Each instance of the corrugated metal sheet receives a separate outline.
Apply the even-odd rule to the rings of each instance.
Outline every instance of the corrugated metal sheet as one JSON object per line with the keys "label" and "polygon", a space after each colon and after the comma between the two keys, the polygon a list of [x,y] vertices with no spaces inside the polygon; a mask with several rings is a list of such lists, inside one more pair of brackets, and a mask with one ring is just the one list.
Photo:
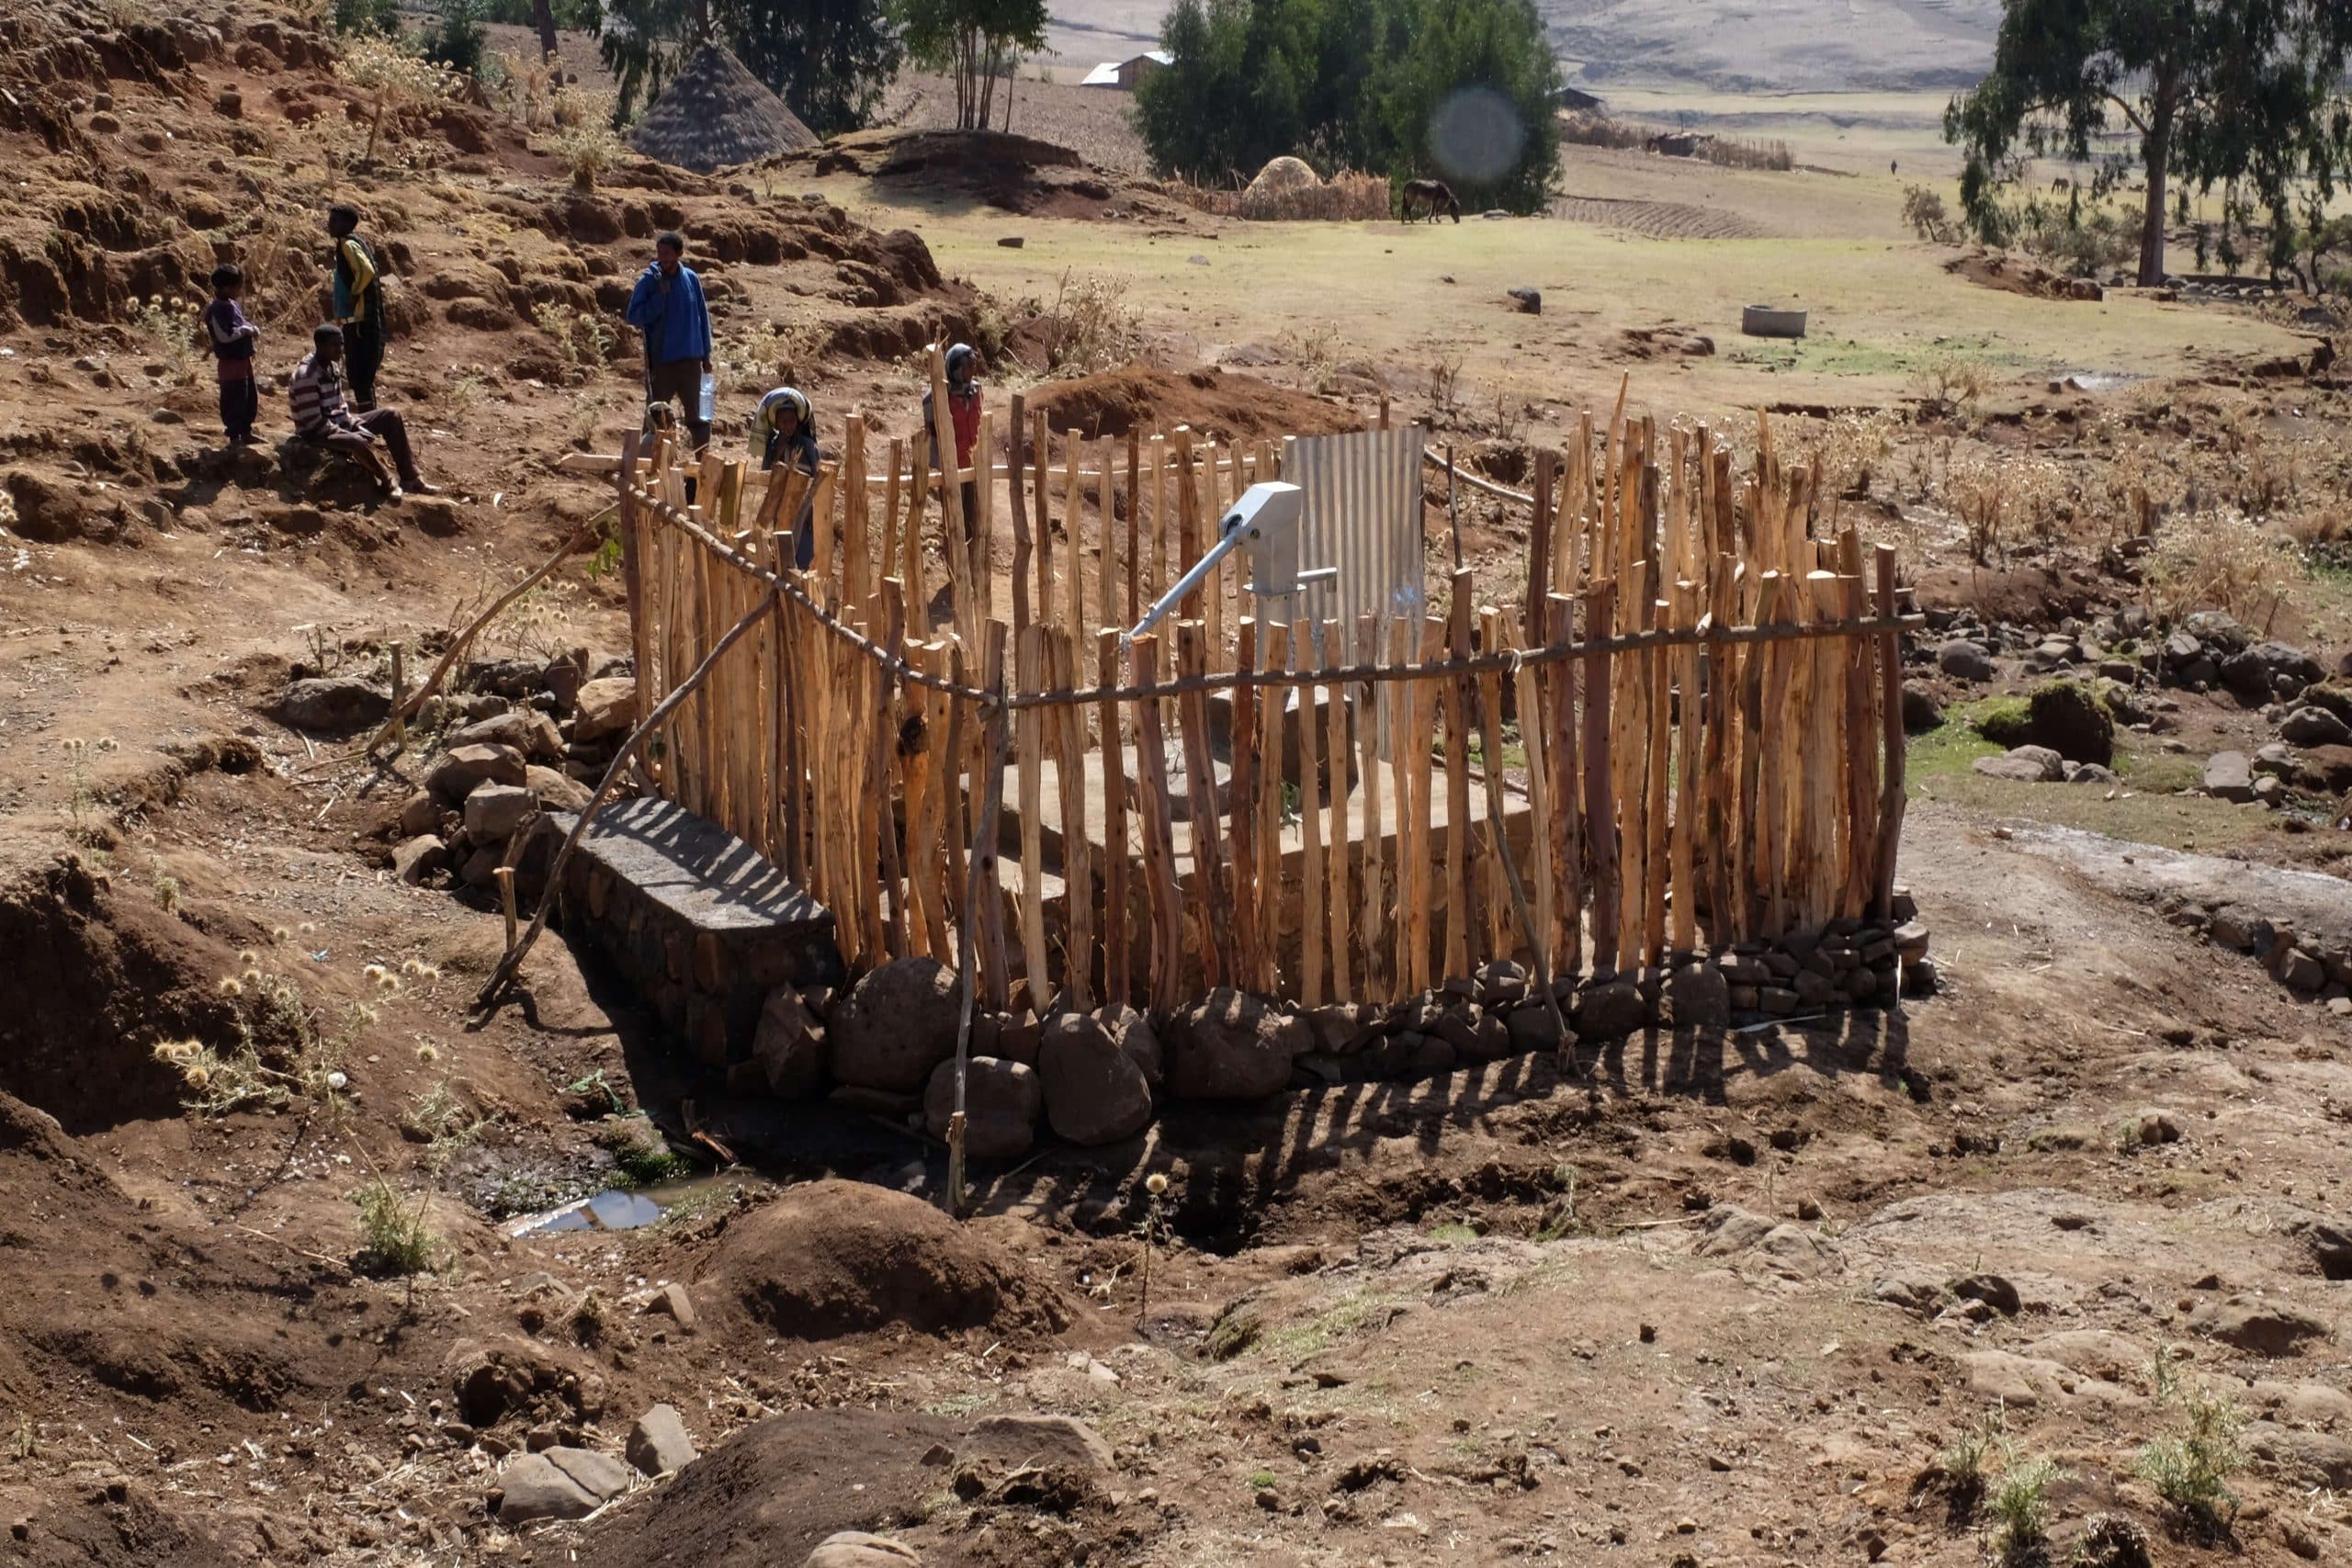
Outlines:
{"label": "corrugated metal sheet", "polygon": [[[1337,581],[1308,585],[1298,596],[1293,617],[1339,621],[1341,637],[1339,657],[1351,662],[1382,658],[1388,646],[1388,628],[1401,618],[1418,626],[1427,605],[1419,473],[1425,432],[1418,426],[1285,439],[1281,475],[1304,491],[1300,570],[1337,566]],[[1376,728],[1379,755],[1390,755],[1389,716],[1382,704]],[[1374,641],[1360,647],[1361,617],[1368,613],[1374,617]]]}

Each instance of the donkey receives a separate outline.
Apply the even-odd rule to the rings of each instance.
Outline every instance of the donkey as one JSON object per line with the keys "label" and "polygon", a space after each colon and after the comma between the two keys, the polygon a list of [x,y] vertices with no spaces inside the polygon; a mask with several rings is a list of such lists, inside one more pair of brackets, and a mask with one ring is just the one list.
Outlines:
{"label": "donkey", "polygon": [[1411,221],[1417,219],[1417,210],[1433,223],[1441,214],[1450,215],[1455,223],[1461,222],[1461,205],[1445,182],[1433,179],[1414,179],[1407,182],[1402,188],[1401,205],[1405,220]]}

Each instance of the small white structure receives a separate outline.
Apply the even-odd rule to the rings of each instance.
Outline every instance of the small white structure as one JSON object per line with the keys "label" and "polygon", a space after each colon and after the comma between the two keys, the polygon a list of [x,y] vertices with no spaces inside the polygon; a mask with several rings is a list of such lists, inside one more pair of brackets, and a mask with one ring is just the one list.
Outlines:
{"label": "small white structure", "polygon": [[1172,64],[1172,55],[1163,51],[1153,51],[1122,61],[1102,62],[1082,79],[1080,85],[1107,87],[1133,92],[1145,77],[1163,67]]}

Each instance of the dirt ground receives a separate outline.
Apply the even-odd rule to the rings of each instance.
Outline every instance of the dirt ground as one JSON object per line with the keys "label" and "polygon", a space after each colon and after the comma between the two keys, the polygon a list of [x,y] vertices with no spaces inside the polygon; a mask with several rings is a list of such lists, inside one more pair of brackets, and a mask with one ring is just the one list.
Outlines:
{"label": "dirt ground", "polygon": [[[2255,495],[2299,542],[2200,592],[2334,671],[2352,644],[2338,450],[2352,418],[2297,301],[2129,292],[2065,303],[1976,284],[1896,228],[1897,181],[1574,153],[1558,218],[1427,227],[1091,220],[973,211],[965,199],[844,174],[778,189],[628,164],[575,196],[544,135],[496,107],[395,118],[374,169],[354,172],[368,111],[323,70],[321,39],[270,6],[201,13],[185,39],[38,0],[1,74],[0,139],[23,181],[0,239],[0,1563],[785,1563],[835,1529],[881,1530],[938,1564],[1978,1563],[2040,1458],[2052,1562],[2267,1565],[2352,1560],[2351,1022],[2198,933],[2124,871],[2143,843],[2201,853],[2184,874],[2226,899],[2249,861],[2346,876],[2346,783],[2273,810],[2201,794],[2204,758],[2269,740],[2279,716],[2220,690],[2145,687],[2108,789],[1986,779],[1979,719],[2039,680],[2019,648],[2173,593],[2163,568],[2213,494]],[[1506,485],[1630,374],[1634,406],[1753,435],[1757,408],[1823,453],[1882,416],[1892,432],[1838,514],[1899,546],[1923,609],[2010,638],[1990,682],[1915,667],[1948,722],[1914,739],[1904,865],[1945,986],[1899,1008],[1731,1032],[1667,1031],[1402,1085],[1345,1086],[1227,1111],[1178,1108],[1130,1143],[977,1170],[978,1217],[941,1215],[944,1150],[898,1126],[733,1096],[676,1052],[609,973],[551,939],[533,952],[523,1001],[478,1017],[469,1004],[504,945],[493,900],[401,883],[380,829],[437,757],[429,734],[381,768],[266,715],[293,672],[417,673],[458,626],[606,505],[562,455],[615,449],[639,399],[610,299],[672,222],[712,262],[730,448],[753,393],[786,376],[813,391],[823,437],[855,406],[887,436],[915,428],[916,351],[938,334],[1002,337],[991,381],[1097,434],[1177,424],[1238,438],[1361,423],[1382,397]],[[359,200],[402,277],[385,389],[447,495],[386,504],[338,472],[288,466],[282,390],[266,392],[259,448],[222,452],[208,379],[168,308],[223,246],[253,265],[266,367],[282,376],[316,308],[317,216],[331,196]],[[2148,554],[2086,502],[1973,558],[1951,465],[2101,474],[2129,452],[2166,500]],[[705,1457],[570,1524],[499,1523],[520,1459],[552,1445],[616,1451],[655,1403],[673,1404]],[[492,629],[489,657],[627,647],[619,584],[584,557]],[[656,1226],[516,1236],[514,1220],[621,1182],[649,1136],[677,1151]],[[1098,375],[1048,374],[1036,308],[1069,274],[1125,288]],[[1802,282],[1833,329],[1777,358],[1725,326],[1765,277]],[[1485,594],[1509,592],[1525,514],[1466,496],[1458,536]],[[2199,1415],[2230,1433],[2211,1513],[2184,1512],[2177,1441]],[[355,1200],[375,1190],[428,1233],[420,1271],[370,1250]],[[1957,341],[1986,384],[1930,397]],[[1453,564],[1442,479],[1431,479],[1431,560]],[[1511,314],[1501,289],[1533,281],[1545,313]],[[1988,1452],[1984,1496],[1965,1484],[1971,1433]],[[2058,853],[2040,823],[2108,836]],[[2075,368],[2126,380],[2051,389]]]}

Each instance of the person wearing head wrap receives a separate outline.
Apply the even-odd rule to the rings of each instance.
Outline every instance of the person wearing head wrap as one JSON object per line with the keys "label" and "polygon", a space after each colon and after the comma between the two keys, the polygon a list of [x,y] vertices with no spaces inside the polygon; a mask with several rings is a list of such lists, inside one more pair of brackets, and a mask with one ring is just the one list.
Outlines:
{"label": "person wearing head wrap", "polygon": [[[981,364],[976,349],[960,342],[946,351],[944,365],[950,419],[956,448],[955,465],[958,470],[971,467],[982,421],[980,389],[977,378]],[[967,480],[959,488],[967,545],[976,548],[978,536],[978,482]],[[923,430],[929,438],[930,464],[935,469],[944,469],[937,441],[933,394],[927,391],[922,400]],[[976,559],[975,571],[986,572],[989,563]]]}
{"label": "person wearing head wrap", "polygon": [[764,471],[783,465],[809,476],[809,486],[804,493],[794,525],[796,565],[805,570],[813,563],[814,546],[813,519],[814,484],[821,457],[815,434],[812,405],[806,395],[794,387],[774,389],[762,399],[752,430],[752,447]]}

